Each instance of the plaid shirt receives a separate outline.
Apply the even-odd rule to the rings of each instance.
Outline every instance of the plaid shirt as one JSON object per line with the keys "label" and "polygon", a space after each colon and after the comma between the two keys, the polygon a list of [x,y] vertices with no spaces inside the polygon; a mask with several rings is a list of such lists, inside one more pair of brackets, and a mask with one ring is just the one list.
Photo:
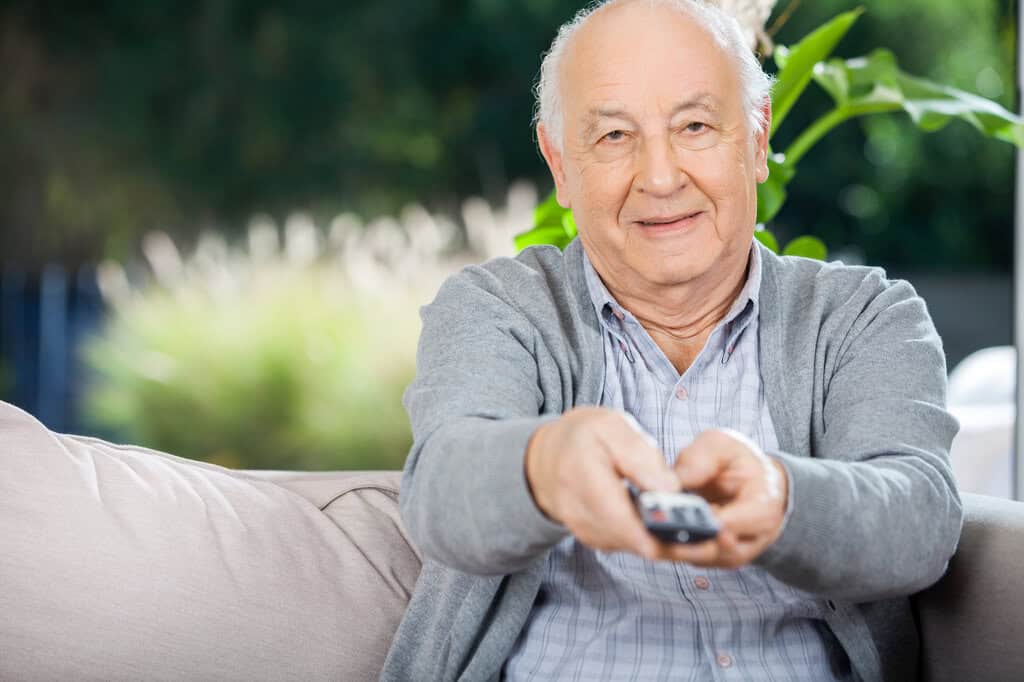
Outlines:
{"label": "plaid shirt", "polygon": [[[781,582],[754,565],[735,570],[699,568],[684,564],[649,561],[627,553],[595,551],[569,537],[552,549],[538,598],[503,672],[506,680],[776,680],[783,681],[852,679],[848,658],[824,620],[824,601]],[[682,376],[632,315],[611,296],[588,260],[585,264],[588,290],[605,332],[605,378],[600,405],[629,412],[656,440],[671,465],[678,451],[704,429],[728,426],[748,436],[766,451],[779,447],[764,396],[758,360],[758,297],[761,275],[760,254],[752,247],[747,282],[725,318],[716,327],[700,354]]]}

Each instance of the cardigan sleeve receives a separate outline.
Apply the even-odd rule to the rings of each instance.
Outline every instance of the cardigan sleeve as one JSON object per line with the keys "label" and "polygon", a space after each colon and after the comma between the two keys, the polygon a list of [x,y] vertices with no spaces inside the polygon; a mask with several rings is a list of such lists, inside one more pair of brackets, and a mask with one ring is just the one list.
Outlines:
{"label": "cardigan sleeve", "polygon": [[959,424],[945,409],[946,374],[943,350],[924,303],[906,282],[896,281],[879,286],[877,277],[868,277],[843,308],[851,318],[828,361],[818,363],[816,380],[821,384],[820,424],[815,427],[810,453],[772,453],[784,463],[790,478],[791,514],[780,537],[756,562],[782,581],[826,597],[861,602],[914,593],[939,580],[956,548],[962,524],[962,508],[947,455]]}
{"label": "cardigan sleeve", "polygon": [[469,268],[447,279],[433,303],[420,310],[423,325],[418,348],[416,377],[404,394],[403,403],[410,417],[414,441],[404,468],[400,497],[401,515],[416,545],[426,557],[463,572],[484,575],[503,575],[525,568],[569,533],[565,527],[550,520],[535,504],[526,480],[523,458],[531,436],[541,424],[557,418],[559,414],[541,414],[546,407],[536,362],[536,329],[501,294],[501,282],[482,268]]}

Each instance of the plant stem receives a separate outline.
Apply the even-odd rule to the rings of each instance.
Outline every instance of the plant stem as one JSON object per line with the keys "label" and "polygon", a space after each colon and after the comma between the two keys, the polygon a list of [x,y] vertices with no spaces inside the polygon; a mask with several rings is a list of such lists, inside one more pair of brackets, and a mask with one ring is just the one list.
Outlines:
{"label": "plant stem", "polygon": [[855,105],[839,106],[818,119],[800,134],[790,145],[784,154],[787,164],[794,166],[821,138],[838,125],[853,117],[884,112],[898,111],[903,108],[899,102],[872,102]]}
{"label": "plant stem", "polygon": [[795,10],[800,4],[800,0],[791,0],[783,12],[776,19],[770,28],[766,29],[766,33],[769,38],[773,38],[785,24],[791,16]]}

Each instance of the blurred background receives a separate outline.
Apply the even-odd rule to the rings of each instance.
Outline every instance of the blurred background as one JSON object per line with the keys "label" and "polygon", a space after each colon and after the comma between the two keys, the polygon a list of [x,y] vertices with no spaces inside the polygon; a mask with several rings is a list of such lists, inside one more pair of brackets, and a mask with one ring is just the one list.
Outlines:
{"label": "blurred background", "polygon": [[[53,429],[103,436],[236,467],[309,469],[400,468],[410,441],[400,395],[413,373],[418,306],[429,301],[444,275],[466,263],[515,252],[511,236],[530,227],[533,206],[551,187],[531,132],[532,87],[543,50],[581,2],[546,0],[284,2],[215,0],[69,3],[0,0],[0,397],[35,414]],[[833,259],[884,266],[891,276],[908,278],[926,299],[944,340],[950,369],[976,349],[1011,344],[1014,149],[956,122],[936,134],[923,134],[901,115],[884,115],[852,121],[828,136],[803,160],[786,205],[772,226],[783,242],[802,233],[823,238]],[[888,46],[906,71],[982,95],[1016,112],[1016,4],[1010,0],[817,0],[796,3],[780,0],[773,13],[775,43],[790,44],[838,13],[859,4],[867,10],[835,53],[848,58]],[[777,135],[784,142],[822,113],[827,97],[812,86]]]}

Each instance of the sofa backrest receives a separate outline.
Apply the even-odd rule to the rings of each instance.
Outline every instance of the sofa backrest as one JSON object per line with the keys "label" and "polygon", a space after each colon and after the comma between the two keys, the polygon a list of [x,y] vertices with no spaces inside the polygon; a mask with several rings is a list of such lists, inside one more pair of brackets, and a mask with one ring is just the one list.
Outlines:
{"label": "sofa backrest", "polygon": [[1024,680],[1024,503],[982,495],[963,493],[965,521],[957,552],[943,578],[934,586],[912,597],[922,639],[921,679],[926,682],[958,682],[964,680]]}
{"label": "sofa backrest", "polygon": [[277,483],[266,478],[143,449],[53,433],[21,410],[0,402],[0,680],[71,679],[144,680],[375,680],[419,570],[419,560],[406,543],[397,520],[397,472],[374,476],[347,474]]}

